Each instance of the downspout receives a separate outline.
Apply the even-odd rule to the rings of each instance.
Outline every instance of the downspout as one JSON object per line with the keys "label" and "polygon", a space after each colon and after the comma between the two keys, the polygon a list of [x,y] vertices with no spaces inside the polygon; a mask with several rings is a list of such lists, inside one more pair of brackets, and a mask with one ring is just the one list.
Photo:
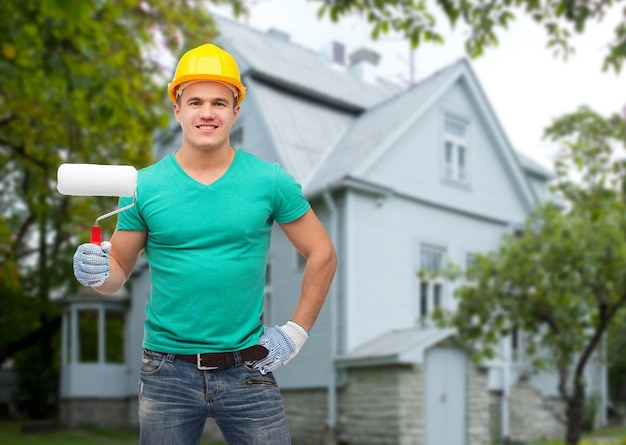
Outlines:
{"label": "downspout", "polygon": [[510,411],[509,413],[510,408],[511,374],[511,367],[513,358],[512,353],[511,343],[508,336],[504,342],[504,358],[502,370],[503,389],[502,398],[502,404],[501,433],[504,445],[510,443]]}
{"label": "downspout", "polygon": [[[338,302],[335,279],[331,285],[329,292],[330,314],[330,345],[331,371],[328,384],[327,401],[327,428],[329,433],[334,437],[337,418],[337,370],[335,361],[338,353],[338,347],[337,343],[338,335],[337,333],[338,329],[337,322]],[[338,214],[336,206],[329,190],[325,190],[322,195],[330,213],[330,220],[329,235],[336,249],[338,237]]]}

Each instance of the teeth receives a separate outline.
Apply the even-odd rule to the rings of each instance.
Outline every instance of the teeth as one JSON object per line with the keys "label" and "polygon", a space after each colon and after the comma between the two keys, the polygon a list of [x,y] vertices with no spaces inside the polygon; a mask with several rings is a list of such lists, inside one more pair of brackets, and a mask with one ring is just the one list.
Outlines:
{"label": "teeth", "polygon": [[214,129],[217,127],[213,126],[205,125],[201,125],[197,127],[200,129]]}

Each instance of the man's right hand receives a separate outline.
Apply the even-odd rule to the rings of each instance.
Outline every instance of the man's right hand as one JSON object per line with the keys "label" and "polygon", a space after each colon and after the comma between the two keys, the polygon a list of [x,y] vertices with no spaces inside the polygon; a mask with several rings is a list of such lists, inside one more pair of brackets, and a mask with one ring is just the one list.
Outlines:
{"label": "man's right hand", "polygon": [[111,243],[106,241],[98,245],[90,243],[83,244],[78,247],[73,257],[73,264],[74,274],[76,278],[83,286],[94,287],[102,286],[105,282],[109,275],[109,256],[111,248]]}

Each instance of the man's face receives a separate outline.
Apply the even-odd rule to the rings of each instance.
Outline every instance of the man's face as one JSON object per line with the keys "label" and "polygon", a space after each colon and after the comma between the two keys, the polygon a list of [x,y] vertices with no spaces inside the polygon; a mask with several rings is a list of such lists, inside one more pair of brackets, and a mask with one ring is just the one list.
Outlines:
{"label": "man's face", "polygon": [[230,130],[236,120],[240,107],[235,105],[235,99],[231,90],[221,83],[206,81],[190,84],[184,89],[180,98],[174,106],[175,115],[182,128],[183,136],[183,147],[187,146],[191,148],[205,151],[223,148],[230,148]]}

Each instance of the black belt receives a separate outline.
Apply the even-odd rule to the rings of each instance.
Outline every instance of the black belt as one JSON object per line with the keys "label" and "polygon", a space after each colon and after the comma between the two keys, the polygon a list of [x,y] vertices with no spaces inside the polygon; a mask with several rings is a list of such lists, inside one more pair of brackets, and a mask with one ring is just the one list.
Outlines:
{"label": "black belt", "polygon": [[[219,367],[227,366],[235,364],[235,352],[225,352],[221,353],[185,354],[176,354],[174,358],[198,365],[197,366],[199,370],[206,370],[215,369]],[[266,348],[260,345],[256,345],[246,349],[238,351],[242,361],[260,360],[266,357],[269,352]]]}

